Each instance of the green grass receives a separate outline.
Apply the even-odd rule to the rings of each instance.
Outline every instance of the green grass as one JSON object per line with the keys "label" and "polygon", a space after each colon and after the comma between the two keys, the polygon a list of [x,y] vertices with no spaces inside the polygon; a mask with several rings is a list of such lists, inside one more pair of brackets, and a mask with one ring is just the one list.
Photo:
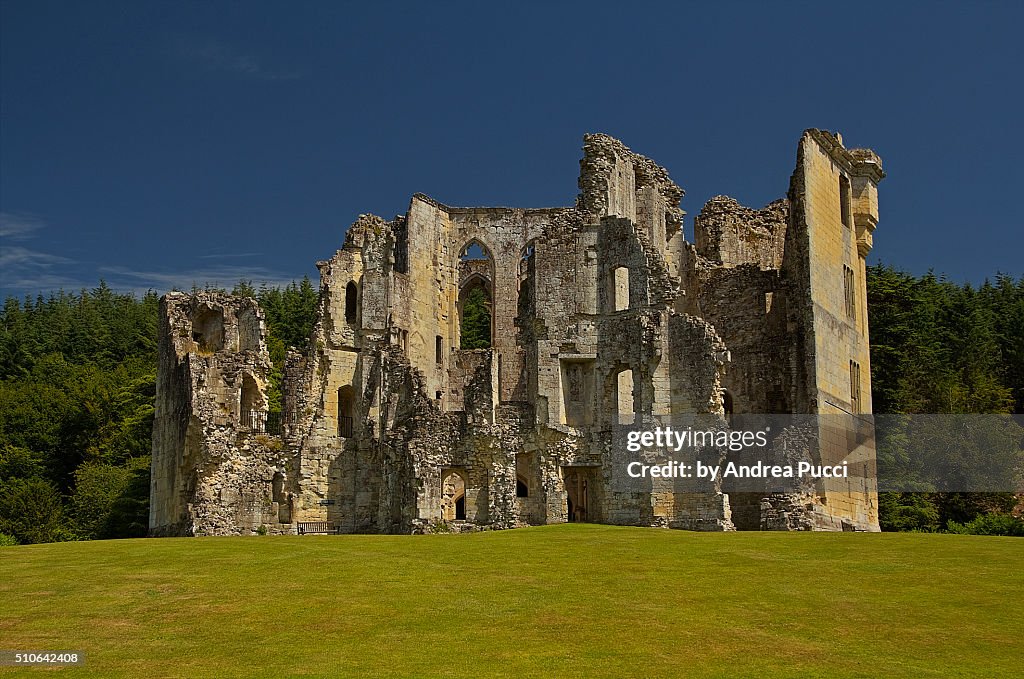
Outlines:
{"label": "green grass", "polygon": [[60,670],[76,677],[520,676],[997,677],[1020,676],[1024,645],[1024,539],[918,534],[699,533],[589,525],[566,525],[470,535],[261,537],[106,541],[0,548],[0,650],[84,650],[87,666]]}

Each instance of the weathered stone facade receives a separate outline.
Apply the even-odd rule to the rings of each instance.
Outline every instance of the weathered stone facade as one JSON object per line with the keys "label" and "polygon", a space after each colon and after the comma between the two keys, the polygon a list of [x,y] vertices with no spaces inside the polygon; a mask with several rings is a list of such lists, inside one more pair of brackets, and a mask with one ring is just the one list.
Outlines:
{"label": "weathered stone facade", "polygon": [[[869,150],[846,150],[837,134],[810,129],[802,135],[787,198],[753,211],[724,196],[710,200],[695,221],[695,244],[684,240],[680,189],[659,166],[606,135],[586,135],[576,206],[540,209],[450,207],[417,193],[406,214],[390,221],[364,214],[348,229],[342,249],[318,266],[321,276],[319,314],[307,353],[291,352],[284,369],[282,428],[267,427],[269,364],[262,315],[254,301],[216,293],[170,294],[163,299],[153,463],[151,530],[154,535],[288,533],[311,521],[341,532],[403,533],[510,528],[534,524],[582,521],[706,530],[759,529],[878,530],[870,425],[857,416],[871,411],[864,261],[877,221],[877,185],[883,176],[880,158]],[[658,478],[626,481],[627,431],[668,425],[682,428],[699,416],[725,427],[733,417],[759,413],[831,414],[830,423],[778,434],[778,456],[858,465],[857,479],[824,480],[793,492],[732,491],[720,480]],[[490,349],[459,349],[463,296],[473,287],[484,288],[492,310]]]}

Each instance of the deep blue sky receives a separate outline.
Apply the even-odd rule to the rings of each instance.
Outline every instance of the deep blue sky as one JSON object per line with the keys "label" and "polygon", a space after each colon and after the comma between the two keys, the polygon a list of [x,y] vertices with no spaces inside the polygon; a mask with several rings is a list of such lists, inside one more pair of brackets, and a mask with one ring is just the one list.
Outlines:
{"label": "deep blue sky", "polygon": [[230,286],[240,277],[277,281],[316,275],[314,261],[331,256],[358,213],[372,212],[388,217],[405,211],[410,195],[419,190],[451,205],[552,206],[574,203],[582,133],[604,131],[661,163],[686,190],[687,233],[705,200],[721,192],[756,207],[785,194],[801,130],[810,126],[841,131],[848,146],[870,146],[882,155],[888,176],[881,186],[881,220],[872,257],[918,274],[932,268],[956,280],[980,281],[996,272],[1024,274],[1024,227],[1022,3],[627,3],[485,2],[389,3],[4,2],[0,19],[0,294],[95,285],[100,276],[120,289],[167,288],[214,281]]}

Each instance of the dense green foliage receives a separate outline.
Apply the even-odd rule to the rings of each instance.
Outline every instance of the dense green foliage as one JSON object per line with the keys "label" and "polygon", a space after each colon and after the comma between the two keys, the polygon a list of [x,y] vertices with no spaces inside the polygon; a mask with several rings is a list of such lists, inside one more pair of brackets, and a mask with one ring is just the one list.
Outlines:
{"label": "dense green foliage", "polygon": [[62,539],[145,535],[148,522],[148,467],[155,387],[158,296],[151,293],[140,298],[116,293],[101,283],[100,287],[75,294],[61,293],[22,302],[8,298],[0,315],[0,530],[24,542],[42,542]]}
{"label": "dense green foliage", "polygon": [[[0,532],[22,542],[144,536],[148,520],[149,460],[155,386],[158,297],[153,292],[140,297],[116,293],[102,283],[95,289],[23,300],[8,299],[0,313]],[[1024,281],[1001,276],[979,288],[957,285],[930,275],[918,278],[882,266],[868,268],[868,301],[871,315],[873,410],[894,413],[1024,412]],[[1015,531],[1013,521],[977,517],[1009,514],[1016,500],[1006,494],[928,494],[892,494],[880,498],[882,524],[888,530]],[[307,348],[315,317],[318,294],[308,279],[281,288],[255,287],[242,281],[233,292],[256,298],[266,313],[269,349],[274,366],[270,391],[271,411],[280,411],[280,384],[287,347]],[[463,348],[490,346],[491,305],[482,289],[470,292],[463,308]]]}
{"label": "dense green foliage", "polygon": [[980,288],[955,284],[930,274],[919,278],[882,266],[868,267],[867,289],[870,324],[873,409],[877,413],[1024,413],[1024,277],[1018,280],[998,274],[995,284],[986,281]]}
{"label": "dense green foliage", "polygon": [[[998,274],[994,284],[987,281],[980,287],[958,285],[932,275],[914,277],[884,266],[868,267],[868,302],[870,321],[873,412],[878,413],[1024,413],[1024,280]],[[1008,517],[1017,501],[1010,493],[921,493],[884,493],[880,498],[880,520],[884,530],[944,530],[991,532],[1001,526],[1012,534],[1013,519]],[[986,515],[1007,516],[1008,520],[979,518]]]}
{"label": "dense green foliage", "polygon": [[474,287],[466,295],[463,301],[460,344],[460,349],[485,349],[491,347],[491,303],[484,289],[480,287]]}

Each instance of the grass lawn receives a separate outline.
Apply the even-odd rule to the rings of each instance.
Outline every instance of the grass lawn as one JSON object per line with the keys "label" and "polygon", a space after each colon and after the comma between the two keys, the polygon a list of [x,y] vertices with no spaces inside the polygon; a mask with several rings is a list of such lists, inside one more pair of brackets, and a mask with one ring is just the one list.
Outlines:
{"label": "grass lawn", "polygon": [[590,525],[563,525],[470,535],[261,537],[103,541],[0,548],[0,650],[84,650],[87,665],[55,670],[76,677],[524,676],[609,677],[689,676],[752,677],[1021,677],[1024,658],[1024,539],[945,535],[897,534],[753,533],[714,534]]}

